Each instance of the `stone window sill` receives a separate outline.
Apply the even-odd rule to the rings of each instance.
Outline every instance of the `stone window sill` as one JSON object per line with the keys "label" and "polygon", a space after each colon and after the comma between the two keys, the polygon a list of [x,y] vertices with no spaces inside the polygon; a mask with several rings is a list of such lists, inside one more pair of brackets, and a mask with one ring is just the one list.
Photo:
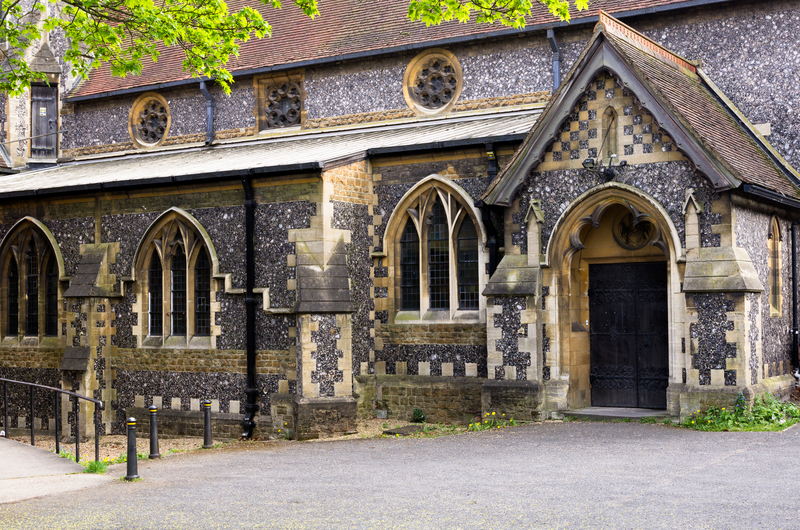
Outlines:
{"label": "stone window sill", "polygon": [[472,323],[476,324],[481,322],[479,310],[456,310],[454,316],[450,310],[427,311],[420,317],[420,311],[400,311],[396,313],[394,324],[398,325],[409,324],[451,323],[449,324]]}

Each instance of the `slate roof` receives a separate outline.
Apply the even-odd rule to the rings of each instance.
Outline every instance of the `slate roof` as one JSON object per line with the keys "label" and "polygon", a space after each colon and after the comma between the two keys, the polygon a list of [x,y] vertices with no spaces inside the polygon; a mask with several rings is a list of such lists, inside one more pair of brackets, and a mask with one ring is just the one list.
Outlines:
{"label": "slate roof", "polygon": [[304,131],[300,133],[269,138],[228,141],[211,146],[177,147],[95,159],[84,159],[45,169],[0,176],[0,198],[36,195],[56,195],[64,193],[172,183],[190,183],[201,178],[217,179],[238,177],[246,173],[266,175],[283,172],[314,172],[367,157],[370,152],[411,148],[439,149],[501,140],[519,142],[539,117],[539,108],[460,117],[438,118],[391,126],[381,125],[325,131]]}
{"label": "slate roof", "polygon": [[[542,113],[542,117],[510,161],[486,191],[482,199],[490,204],[505,203],[512,194],[511,188],[517,189],[538,163],[540,152],[531,152],[535,143],[539,143],[547,122],[565,105],[571,108],[576,103],[565,99],[565,92],[576,88],[570,84],[581,74],[581,67],[588,63],[590,55],[598,52],[601,39],[605,39],[620,55],[656,101],[664,106],[684,131],[700,148],[694,152],[709,153],[723,173],[729,175],[725,186],[715,182],[717,189],[735,188],[741,183],[759,186],[792,198],[800,197],[800,191],[797,186],[800,176],[769,144],[702,71],[698,65],[675,54],[601,11],[599,23],[593,36]],[[665,128],[666,132],[673,135],[679,132]],[[645,95],[633,93],[640,98]],[[708,170],[715,170],[713,164]],[[681,150],[690,148],[685,145]]]}
{"label": "slate roof", "polygon": [[[282,10],[276,10],[259,3],[246,0],[232,0],[229,5],[232,12],[246,3],[259,10],[272,27],[272,37],[242,44],[239,57],[232,58],[229,68],[233,73],[268,67],[301,63],[374,51],[402,51],[440,40],[467,37],[478,38],[500,36],[519,31],[498,25],[492,26],[452,22],[427,28],[424,23],[407,20],[408,0],[383,0],[378,4],[362,0],[319,0],[320,17],[313,20],[306,17],[290,2],[285,2]],[[183,53],[176,47],[162,50],[156,65],[145,61],[141,76],[112,77],[106,64],[89,76],[69,97],[83,97],[121,90],[191,79],[182,69]],[[591,4],[593,11],[572,12],[572,25],[597,20],[596,7],[616,14],[644,14],[661,7],[714,3],[715,0],[596,0]],[[527,21],[528,30],[545,25],[560,25],[540,2],[533,2],[532,14]]]}

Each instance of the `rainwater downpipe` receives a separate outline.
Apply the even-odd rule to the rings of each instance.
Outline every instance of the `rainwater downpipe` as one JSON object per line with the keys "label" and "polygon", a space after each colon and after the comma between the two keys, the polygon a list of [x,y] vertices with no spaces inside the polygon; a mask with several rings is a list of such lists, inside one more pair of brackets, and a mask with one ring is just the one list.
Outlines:
{"label": "rainwater downpipe", "polygon": [[214,121],[214,115],[215,103],[211,95],[206,86],[205,81],[200,81],[200,89],[206,100],[206,138],[205,145],[209,147],[213,143],[215,136],[213,121]]}
{"label": "rainwater downpipe", "polygon": [[[494,273],[497,267],[497,232],[491,218],[491,212],[492,206],[488,205],[482,201],[479,200],[474,203],[479,209],[481,213],[481,220],[487,233],[487,249],[489,253],[489,258],[488,267],[490,276]],[[487,186],[493,181],[498,171],[498,164],[492,143],[487,143],[485,146],[487,154],[488,164],[488,168],[487,172],[489,179]]]}
{"label": "rainwater downpipe", "polygon": [[259,410],[259,392],[256,382],[256,333],[255,326],[256,306],[257,302],[254,295],[255,275],[254,232],[254,212],[256,204],[250,175],[243,177],[242,182],[245,198],[244,206],[245,210],[246,262],[246,292],[245,296],[246,312],[246,383],[247,387],[245,391],[246,399],[244,419],[242,423],[243,431],[242,437],[247,439],[252,437],[255,424],[255,417]]}
{"label": "rainwater downpipe", "polygon": [[553,93],[560,87],[560,50],[555,39],[553,29],[547,29],[547,38],[553,53],[552,59],[553,61]]}
{"label": "rainwater downpipe", "polygon": [[[793,356],[794,374],[800,370],[800,352],[798,351],[800,346],[800,339],[798,335],[798,321],[799,317],[798,312],[798,299],[797,240],[798,225],[800,225],[800,220],[792,221],[791,229],[792,249],[791,253],[792,267],[792,307],[793,329]],[[800,378],[798,381],[800,385]]]}

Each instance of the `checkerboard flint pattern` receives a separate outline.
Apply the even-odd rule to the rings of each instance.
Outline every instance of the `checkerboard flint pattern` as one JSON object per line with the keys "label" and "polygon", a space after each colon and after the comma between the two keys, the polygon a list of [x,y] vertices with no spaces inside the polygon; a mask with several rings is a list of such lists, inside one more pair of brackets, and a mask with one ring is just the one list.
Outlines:
{"label": "checkerboard flint pattern", "polygon": [[618,116],[616,125],[617,129],[618,160],[639,155],[666,153],[675,150],[674,141],[656,126],[651,115],[637,106],[631,93],[617,83],[613,76],[603,72],[590,85],[546,151],[543,164],[549,166],[541,169],[566,169],[574,166],[587,158],[597,158],[603,142],[603,114],[609,106],[613,107]]}

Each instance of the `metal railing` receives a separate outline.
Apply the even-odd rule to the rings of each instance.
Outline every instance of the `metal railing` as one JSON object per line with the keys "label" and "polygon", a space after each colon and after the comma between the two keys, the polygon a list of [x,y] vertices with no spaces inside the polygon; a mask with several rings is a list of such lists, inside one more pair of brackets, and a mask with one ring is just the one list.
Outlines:
{"label": "metal railing", "polygon": [[75,461],[80,462],[80,456],[79,399],[94,403],[95,445],[95,461],[99,461],[99,454],[100,412],[103,408],[102,401],[61,389],[33,383],[0,378],[3,383],[3,402],[5,438],[8,438],[10,429],[8,411],[8,383],[22,385],[30,387],[30,405],[31,421],[30,429],[31,445],[35,447],[34,418],[34,390],[38,388],[54,392],[55,410],[55,452],[60,454],[60,393],[72,397],[75,420]]}

